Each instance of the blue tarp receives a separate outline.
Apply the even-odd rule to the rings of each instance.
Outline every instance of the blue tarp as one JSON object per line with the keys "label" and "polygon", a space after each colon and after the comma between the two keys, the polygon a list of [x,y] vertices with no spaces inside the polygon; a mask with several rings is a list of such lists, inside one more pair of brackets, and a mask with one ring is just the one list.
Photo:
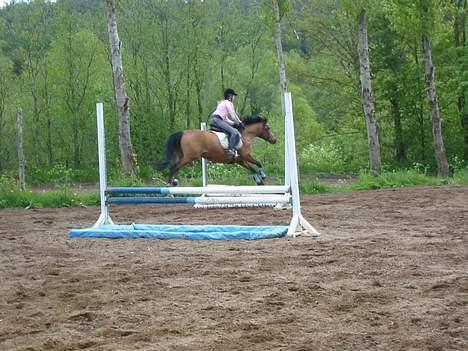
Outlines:
{"label": "blue tarp", "polygon": [[113,239],[126,238],[186,239],[191,240],[250,240],[274,238],[284,237],[288,231],[288,226],[246,226],[224,225],[156,225],[133,224],[129,225],[105,225],[94,228],[78,229],[72,229],[68,232],[71,238],[111,238]]}

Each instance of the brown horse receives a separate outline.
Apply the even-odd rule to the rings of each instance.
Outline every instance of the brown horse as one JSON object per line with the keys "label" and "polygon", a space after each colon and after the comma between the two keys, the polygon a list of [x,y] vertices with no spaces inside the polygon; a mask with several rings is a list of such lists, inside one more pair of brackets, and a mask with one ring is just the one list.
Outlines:
{"label": "brown horse", "polygon": [[[272,144],[276,143],[276,138],[272,132],[266,118],[260,117],[250,117],[243,120],[245,127],[241,134],[243,145],[238,151],[238,156],[234,158],[226,154],[218,138],[214,133],[207,131],[195,130],[183,131],[177,132],[169,136],[166,145],[166,160],[157,166],[160,171],[171,164],[169,175],[167,181],[169,185],[176,186],[178,182],[175,176],[181,168],[195,160],[199,160],[202,157],[210,161],[217,163],[236,163],[250,171],[257,185],[263,185],[266,176],[262,168],[262,164],[253,157],[251,153],[253,140],[257,137],[263,139]],[[258,167],[258,170],[253,167],[252,164]]]}

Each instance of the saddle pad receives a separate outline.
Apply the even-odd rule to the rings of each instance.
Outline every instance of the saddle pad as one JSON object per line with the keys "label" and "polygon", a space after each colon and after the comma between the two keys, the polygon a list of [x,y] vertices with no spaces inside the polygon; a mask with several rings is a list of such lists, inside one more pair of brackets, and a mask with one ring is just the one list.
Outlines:
{"label": "saddle pad", "polygon": [[[227,134],[221,132],[209,131],[214,134],[218,137],[218,138],[223,148],[226,149],[228,148],[228,139]],[[239,143],[236,145],[236,149],[239,150],[243,145],[242,138],[240,138]]]}

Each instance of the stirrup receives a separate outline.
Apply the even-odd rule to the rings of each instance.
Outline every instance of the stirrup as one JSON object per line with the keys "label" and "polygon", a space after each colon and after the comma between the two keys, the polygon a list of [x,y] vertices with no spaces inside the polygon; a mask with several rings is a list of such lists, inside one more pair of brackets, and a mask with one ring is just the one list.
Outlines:
{"label": "stirrup", "polygon": [[238,155],[236,150],[230,149],[226,149],[225,152],[228,156],[230,156],[234,158],[238,156],[236,155]]}

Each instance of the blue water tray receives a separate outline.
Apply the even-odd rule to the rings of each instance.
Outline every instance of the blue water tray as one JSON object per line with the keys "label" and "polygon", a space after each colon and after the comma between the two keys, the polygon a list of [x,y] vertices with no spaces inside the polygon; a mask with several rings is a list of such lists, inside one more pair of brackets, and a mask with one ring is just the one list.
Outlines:
{"label": "blue water tray", "polygon": [[253,240],[284,237],[288,230],[288,226],[248,226],[226,225],[158,225],[133,224],[129,225],[103,225],[98,227],[81,229],[72,229],[68,232],[71,238],[104,238],[117,239],[130,238],[134,239],[141,238],[170,239],[207,240]]}

